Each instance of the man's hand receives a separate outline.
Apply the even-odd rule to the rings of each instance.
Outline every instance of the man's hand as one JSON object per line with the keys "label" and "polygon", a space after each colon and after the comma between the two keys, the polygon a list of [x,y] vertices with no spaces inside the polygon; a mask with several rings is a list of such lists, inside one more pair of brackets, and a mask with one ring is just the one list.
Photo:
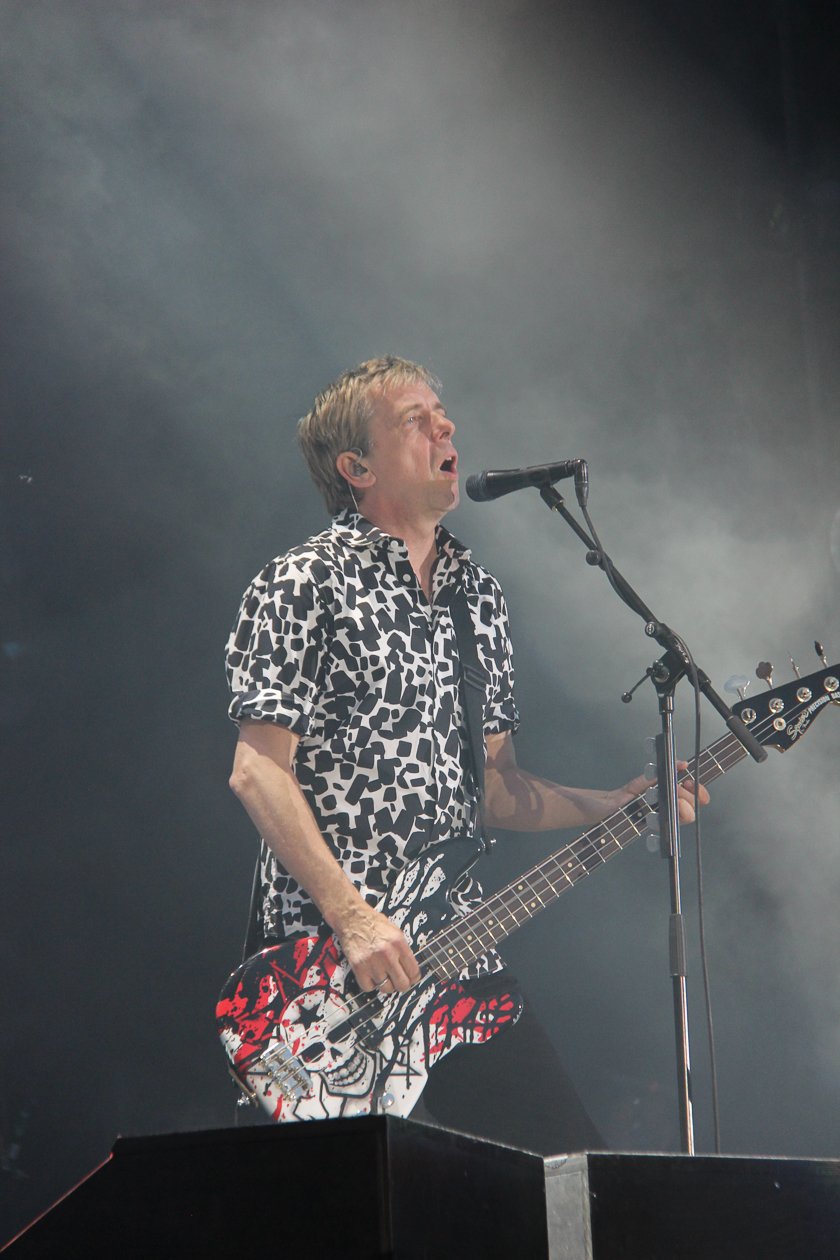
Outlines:
{"label": "man's hand", "polygon": [[383,914],[361,901],[343,916],[341,924],[335,928],[335,934],[362,990],[377,990],[380,994],[407,991],[420,979],[420,969],[403,932]]}
{"label": "man's hand", "polygon": [[[677,798],[679,818],[682,823],[692,823],[695,819],[695,790],[693,778],[685,778],[678,785]],[[648,779],[643,774],[635,778],[614,793],[617,808],[623,807],[633,799],[654,787],[657,779]],[[699,788],[698,798],[701,806],[708,805],[710,798],[707,789],[701,784]],[[678,760],[677,767],[681,772],[687,768],[688,762]]]}

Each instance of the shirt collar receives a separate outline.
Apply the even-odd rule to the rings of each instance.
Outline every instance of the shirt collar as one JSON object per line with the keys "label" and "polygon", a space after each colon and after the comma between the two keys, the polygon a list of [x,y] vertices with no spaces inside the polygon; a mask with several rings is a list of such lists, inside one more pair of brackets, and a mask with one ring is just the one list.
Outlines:
{"label": "shirt collar", "polygon": [[346,508],[333,517],[332,526],[333,533],[349,545],[361,550],[383,545],[387,546],[394,542],[400,541],[390,537],[352,508]]}
{"label": "shirt collar", "polygon": [[[403,541],[388,534],[381,530],[352,508],[346,508],[333,518],[332,525],[333,532],[349,545],[359,550],[372,549],[378,546],[389,548],[394,547],[404,547]],[[443,526],[439,524],[436,529],[436,541],[439,554],[445,554],[456,562],[465,562],[471,559],[471,551]]]}

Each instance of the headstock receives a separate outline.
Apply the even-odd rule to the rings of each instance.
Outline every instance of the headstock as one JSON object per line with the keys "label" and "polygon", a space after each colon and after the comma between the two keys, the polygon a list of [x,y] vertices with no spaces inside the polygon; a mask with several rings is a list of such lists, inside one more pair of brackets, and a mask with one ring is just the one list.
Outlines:
{"label": "headstock", "polygon": [[[840,663],[771,689],[748,699],[744,699],[732,706],[733,713],[738,716],[762,745],[770,745],[784,753],[802,737],[819,714],[829,705],[840,707]],[[760,678],[772,677],[772,669],[767,662],[762,662]]]}

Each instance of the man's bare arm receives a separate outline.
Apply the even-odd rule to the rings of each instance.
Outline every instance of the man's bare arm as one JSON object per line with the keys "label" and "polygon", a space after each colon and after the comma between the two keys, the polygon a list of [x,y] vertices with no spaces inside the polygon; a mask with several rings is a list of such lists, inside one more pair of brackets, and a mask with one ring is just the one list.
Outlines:
{"label": "man's bare arm", "polygon": [[[515,831],[537,831],[586,826],[599,822],[649,788],[652,783],[640,775],[621,787],[610,790],[585,789],[563,786],[529,773],[517,765],[512,737],[509,732],[487,735],[486,790],[486,814],[489,825]],[[688,780],[679,786],[678,801],[681,822],[691,822],[694,817],[694,791],[692,781]],[[700,785],[699,802],[704,805],[709,801],[708,791]]]}
{"label": "man's bare arm", "polygon": [[284,727],[268,722],[242,722],[229,784],[281,865],[307,892],[330,927],[334,931],[362,989],[406,990],[419,979],[419,968],[404,933],[386,917],[366,903],[341,868],[325,842],[294,774],[294,760],[298,737]]}

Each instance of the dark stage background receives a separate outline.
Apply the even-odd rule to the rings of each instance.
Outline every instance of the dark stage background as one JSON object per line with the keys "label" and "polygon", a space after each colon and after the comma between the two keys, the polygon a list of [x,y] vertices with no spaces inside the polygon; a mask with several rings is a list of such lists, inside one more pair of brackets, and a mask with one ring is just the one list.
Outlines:
{"label": "dark stage background", "polygon": [[[2,1002],[0,1124],[4,1237],[106,1155],[116,1135],[229,1124],[234,1100],[212,1023],[215,993],[238,958],[256,839],[226,785],[235,732],[227,720],[221,651],[243,587],[265,561],[323,526],[325,517],[294,447],[295,421],[328,378],[366,356],[391,351],[428,363],[442,379],[465,473],[584,455],[591,465],[591,509],[608,551],[658,614],[682,632],[716,685],[769,657],[787,679],[789,653],[810,673],[815,636],[840,658],[840,494],[838,490],[839,155],[838,8],[828,2],[408,0],[2,0],[3,321],[2,558]],[[708,938],[717,1029],[724,1150],[754,1154],[840,1157],[838,714],[830,712],[789,756],[742,766],[718,786],[704,821]],[[639,771],[657,723],[653,692],[619,703],[652,658],[649,641],[565,528],[526,492],[487,505],[463,505],[452,526],[503,581],[511,606],[524,725],[517,744],[523,765],[567,781],[610,786]],[[511,942],[509,951],[612,1149],[674,1149],[677,1142],[665,865],[641,843]],[[698,1146],[710,1150],[711,1126],[691,869],[686,869]],[[553,835],[501,844],[486,879],[496,884],[561,843]],[[682,752],[691,744],[691,697],[684,683],[678,696]],[[723,729],[707,708],[704,744]]]}

